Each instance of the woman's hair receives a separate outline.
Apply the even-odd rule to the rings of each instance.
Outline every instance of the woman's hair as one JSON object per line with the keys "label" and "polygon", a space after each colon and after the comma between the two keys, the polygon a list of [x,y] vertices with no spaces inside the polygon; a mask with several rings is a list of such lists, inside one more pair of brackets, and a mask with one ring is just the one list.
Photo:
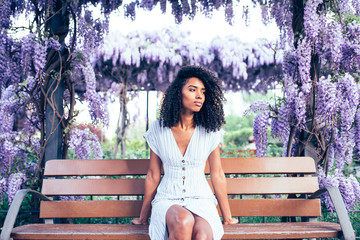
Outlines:
{"label": "woman's hair", "polygon": [[220,80],[216,77],[214,73],[207,69],[199,66],[187,66],[180,69],[175,79],[167,89],[163,98],[160,111],[160,125],[167,127],[174,127],[180,120],[180,113],[182,106],[182,89],[189,78],[195,77],[201,80],[205,87],[205,101],[200,111],[194,113],[194,123],[203,127],[209,132],[219,130],[223,124],[225,124],[223,105],[224,98],[222,90],[220,86]]}

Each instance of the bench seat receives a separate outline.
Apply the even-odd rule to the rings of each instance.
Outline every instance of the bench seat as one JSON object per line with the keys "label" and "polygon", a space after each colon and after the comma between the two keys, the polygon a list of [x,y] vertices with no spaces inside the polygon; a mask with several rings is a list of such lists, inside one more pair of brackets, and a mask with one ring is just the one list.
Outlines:
{"label": "bench seat", "polygon": [[[33,224],[18,227],[14,230],[12,235],[13,239],[49,239],[49,235],[53,239],[63,240],[68,239],[128,239],[130,234],[132,239],[150,239],[147,232],[149,226],[140,225],[116,224],[49,224]],[[314,238],[340,238],[338,234],[341,230],[339,225],[335,223],[321,222],[297,222],[293,223],[246,223],[234,225],[224,225],[225,234],[222,239],[281,239]]]}

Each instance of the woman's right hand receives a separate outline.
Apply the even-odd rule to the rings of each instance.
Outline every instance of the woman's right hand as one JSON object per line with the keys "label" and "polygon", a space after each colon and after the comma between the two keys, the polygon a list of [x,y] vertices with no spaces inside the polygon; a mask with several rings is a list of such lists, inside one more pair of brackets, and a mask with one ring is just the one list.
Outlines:
{"label": "woman's right hand", "polygon": [[136,218],[132,220],[131,219],[131,223],[135,225],[149,225],[149,223],[147,219],[143,220],[140,219],[140,218]]}

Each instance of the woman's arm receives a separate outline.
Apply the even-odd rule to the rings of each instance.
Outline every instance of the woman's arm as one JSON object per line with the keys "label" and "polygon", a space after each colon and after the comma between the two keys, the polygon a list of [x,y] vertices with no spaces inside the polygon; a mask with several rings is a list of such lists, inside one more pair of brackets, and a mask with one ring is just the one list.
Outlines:
{"label": "woman's arm", "polygon": [[161,179],[161,161],[159,157],[151,150],[150,151],[150,162],[148,171],[146,177],[145,182],[145,186],[143,203],[139,218],[133,219],[132,222],[134,224],[148,224],[148,220],[150,216],[151,212],[151,202],[153,199],[156,193],[156,191]]}
{"label": "woman's arm", "polygon": [[219,145],[209,156],[208,160],[209,160],[211,180],[222,214],[224,224],[234,224],[238,223],[238,220],[232,217],[227,196],[227,184],[224,172],[223,171],[221,163],[220,150]]}

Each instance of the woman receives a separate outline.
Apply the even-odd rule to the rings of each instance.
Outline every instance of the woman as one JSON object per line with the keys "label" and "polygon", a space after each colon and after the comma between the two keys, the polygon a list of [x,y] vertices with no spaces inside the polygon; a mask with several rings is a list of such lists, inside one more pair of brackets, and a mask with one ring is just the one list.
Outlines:
{"label": "woman", "polygon": [[[222,103],[223,96],[218,78],[211,72],[205,68],[194,66],[189,66],[181,69],[176,78],[166,91],[160,110],[160,120],[154,122],[144,136],[150,147],[150,163],[145,182],[145,190],[143,204],[139,218],[133,219],[132,224],[147,224],[151,212],[151,219],[149,229],[150,238],[155,240],[170,239],[221,239],[224,231],[216,207],[218,201],[222,214],[224,224],[237,224],[237,219],[232,218],[227,197],[227,188],[225,176],[221,164],[219,144],[224,136],[221,127],[225,122]],[[214,196],[204,174],[204,170],[207,158],[209,162],[211,179],[217,200]],[[161,165],[163,165],[164,175],[161,180]]]}

